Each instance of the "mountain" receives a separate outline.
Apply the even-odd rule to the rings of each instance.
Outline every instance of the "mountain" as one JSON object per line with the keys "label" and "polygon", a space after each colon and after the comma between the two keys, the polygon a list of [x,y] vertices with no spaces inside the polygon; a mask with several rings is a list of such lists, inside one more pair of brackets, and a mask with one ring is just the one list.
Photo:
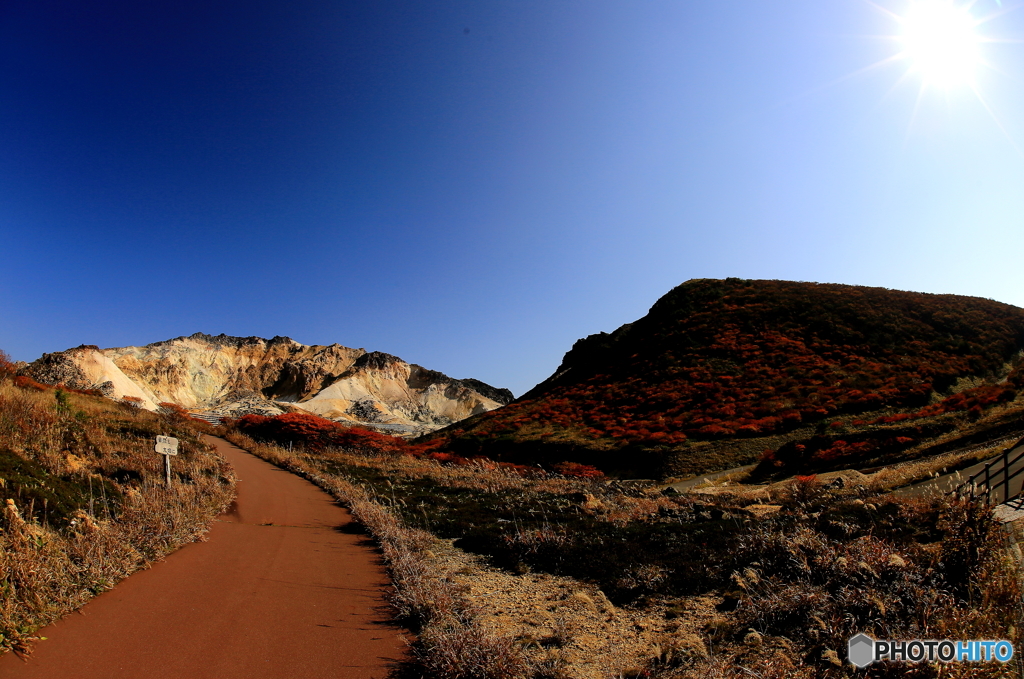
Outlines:
{"label": "mountain", "polygon": [[1015,400],[1020,370],[1010,375],[1024,345],[1024,310],[987,299],[830,284],[730,279],[688,281],[659,299],[646,316],[611,333],[599,333],[576,342],[554,374],[513,403],[497,411],[477,415],[430,436],[444,438],[448,449],[463,455],[482,454],[499,459],[542,464],[566,459],[628,474],[690,475],[756,461],[761,456],[799,438],[880,429],[901,421],[943,417],[953,412],[980,414],[986,407]]}
{"label": "mountain", "polygon": [[509,390],[495,388],[477,380],[456,380],[388,354],[338,346],[304,345],[286,337],[273,338],[214,336],[199,333],[143,346],[105,349],[87,345],[42,356],[23,370],[37,381],[80,389],[96,389],[109,397],[138,399],[145,408],[156,409],[159,402],[172,402],[187,408],[235,416],[247,413],[274,414],[294,410],[311,412],[331,419],[363,424],[400,434],[420,433],[456,422],[468,416],[489,411],[513,400]]}

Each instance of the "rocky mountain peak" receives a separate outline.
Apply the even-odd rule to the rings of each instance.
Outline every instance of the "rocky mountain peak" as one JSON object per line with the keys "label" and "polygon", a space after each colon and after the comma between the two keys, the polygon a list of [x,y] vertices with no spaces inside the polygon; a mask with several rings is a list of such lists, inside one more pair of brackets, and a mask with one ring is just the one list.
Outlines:
{"label": "rocky mountain peak", "polygon": [[271,414],[292,410],[310,411],[328,418],[369,425],[395,433],[421,433],[496,408],[512,399],[510,393],[476,380],[454,380],[441,373],[412,366],[395,355],[339,345],[305,345],[283,336],[264,338],[196,333],[142,346],[102,349],[89,345],[44,356],[25,367],[25,372],[42,382],[62,383],[74,388],[98,388],[115,398],[127,396],[139,397],[148,408],[166,400],[194,410],[210,410],[232,415],[254,412]]}
{"label": "rocky mountain peak", "polygon": [[382,352],[374,351],[363,354],[355,361],[353,368],[357,369],[378,370],[382,370],[393,366],[397,364],[405,364],[403,360],[396,356]]}

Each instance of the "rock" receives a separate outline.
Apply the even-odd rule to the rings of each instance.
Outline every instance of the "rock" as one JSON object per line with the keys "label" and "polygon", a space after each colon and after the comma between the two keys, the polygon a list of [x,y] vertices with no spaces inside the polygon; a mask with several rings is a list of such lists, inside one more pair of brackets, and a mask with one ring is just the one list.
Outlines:
{"label": "rock", "polygon": [[81,389],[97,388],[110,398],[138,397],[144,407],[155,410],[159,402],[171,402],[186,408],[235,417],[247,414],[273,415],[298,409],[342,422],[368,425],[385,432],[400,435],[421,434],[494,409],[512,399],[511,391],[495,388],[476,380],[457,380],[382,352],[368,352],[339,345],[304,345],[286,337],[262,338],[196,334],[143,346],[103,349],[90,345],[46,355],[24,368],[24,373],[41,382]]}

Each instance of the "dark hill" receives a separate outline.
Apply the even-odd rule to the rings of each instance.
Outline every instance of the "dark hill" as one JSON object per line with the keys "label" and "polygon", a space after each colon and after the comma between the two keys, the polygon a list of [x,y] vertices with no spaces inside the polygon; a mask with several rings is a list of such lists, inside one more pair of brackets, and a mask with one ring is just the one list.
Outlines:
{"label": "dark hill", "polygon": [[[1016,374],[1004,381],[1024,343],[1024,310],[987,299],[842,285],[729,279],[688,281],[661,298],[644,317],[609,334],[602,333],[577,341],[553,375],[509,406],[464,421],[441,432],[453,452],[544,464],[567,459],[626,474],[689,474],[755,461],[765,449],[775,448],[802,435],[828,435],[828,427],[875,427],[900,420],[938,416],[1015,399]],[[991,386],[943,400],[965,386],[967,377],[985,378]]]}

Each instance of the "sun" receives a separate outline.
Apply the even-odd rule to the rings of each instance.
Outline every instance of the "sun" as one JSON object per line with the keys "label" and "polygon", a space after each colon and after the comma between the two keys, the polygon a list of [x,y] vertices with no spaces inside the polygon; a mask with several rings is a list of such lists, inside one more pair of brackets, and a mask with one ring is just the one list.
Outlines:
{"label": "sun", "polygon": [[975,31],[978,22],[965,7],[958,7],[950,0],[913,0],[908,11],[900,19],[905,56],[911,61],[913,70],[919,73],[926,85],[948,88],[973,84],[975,72],[981,61],[978,36]]}

